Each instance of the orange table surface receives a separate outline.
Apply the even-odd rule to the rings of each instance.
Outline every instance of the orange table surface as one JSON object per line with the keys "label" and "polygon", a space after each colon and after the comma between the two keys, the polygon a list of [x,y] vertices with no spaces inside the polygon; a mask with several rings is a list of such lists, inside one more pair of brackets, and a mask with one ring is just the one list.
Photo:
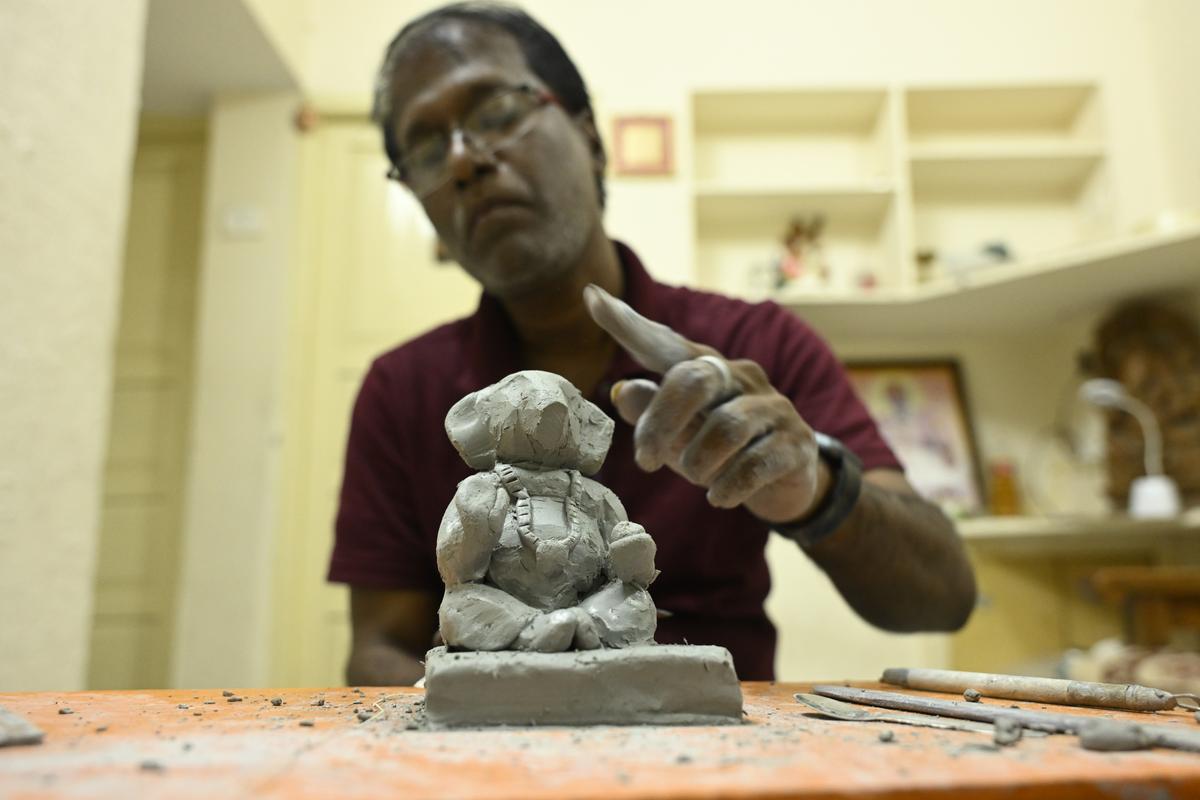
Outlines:
{"label": "orange table surface", "polygon": [[[234,702],[217,690],[0,694],[0,705],[30,720],[47,734],[42,745],[0,748],[0,798],[101,797],[353,797],[606,798],[930,798],[1200,798],[1200,754],[1158,750],[1130,753],[1098,753],[1081,750],[1074,736],[1027,737],[1010,748],[994,748],[988,735],[918,728],[888,723],[827,721],[805,716],[809,709],[792,698],[807,685],[743,683],[747,725],[721,727],[614,727],[427,731],[416,725],[424,693],[417,689],[238,690]],[[1023,707],[1199,727],[1190,714],[1176,711],[1146,715],[1019,703]],[[376,715],[364,722],[356,714],[363,709]],[[883,731],[893,732],[892,743],[879,740]]]}

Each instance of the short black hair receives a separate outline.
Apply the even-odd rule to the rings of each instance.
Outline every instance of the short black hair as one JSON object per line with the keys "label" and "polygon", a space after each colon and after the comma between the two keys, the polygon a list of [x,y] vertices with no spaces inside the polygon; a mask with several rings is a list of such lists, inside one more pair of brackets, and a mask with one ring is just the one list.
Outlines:
{"label": "short black hair", "polygon": [[[387,46],[374,89],[372,119],[380,126],[385,150],[391,163],[399,168],[400,152],[393,135],[395,109],[392,104],[391,91],[400,57],[406,46],[428,34],[441,23],[450,20],[464,20],[494,26],[510,34],[515,40],[531,70],[552,90],[563,109],[573,117],[584,112],[594,118],[589,92],[581,74],[556,37],[526,12],[518,7],[504,3],[470,0],[439,7],[411,21],[402,28]],[[605,199],[604,177],[597,178],[601,207]]]}

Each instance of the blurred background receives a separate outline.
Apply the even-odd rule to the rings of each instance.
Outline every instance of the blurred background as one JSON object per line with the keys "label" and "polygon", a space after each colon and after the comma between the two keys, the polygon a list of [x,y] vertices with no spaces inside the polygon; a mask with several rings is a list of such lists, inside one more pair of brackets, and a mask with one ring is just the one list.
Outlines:
{"label": "blurred background", "polygon": [[[1196,681],[1200,548],[1200,174],[1200,3],[1193,0],[840,0],[743,0],[737,3],[531,0],[524,6],[559,37],[588,80],[610,152],[608,231],[635,247],[656,279],[786,304],[828,337],[923,489],[959,518],[980,578],[980,605],[965,631],[950,637],[885,635],[860,622],[792,543],[770,545],[781,679],[872,678],[886,665]],[[454,264],[439,262],[433,232],[410,196],[383,178],[387,162],[368,118],[372,79],[384,46],[404,22],[436,4],[403,0],[113,0],[104,4],[1,0],[0,22],[0,690],[340,684],[349,639],[345,589],[324,583],[350,403],[371,356],[476,306],[478,291]],[[1176,492],[1133,488],[1148,473],[1146,415],[1158,430],[1159,459]],[[1092,378],[1118,380],[1117,398],[1084,390]]]}

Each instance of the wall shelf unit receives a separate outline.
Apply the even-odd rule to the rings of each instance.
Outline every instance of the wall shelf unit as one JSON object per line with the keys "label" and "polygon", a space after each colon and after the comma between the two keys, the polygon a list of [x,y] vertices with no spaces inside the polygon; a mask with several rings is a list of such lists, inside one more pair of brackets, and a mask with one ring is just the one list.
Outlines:
{"label": "wall shelf unit", "polygon": [[1102,550],[1149,551],[1168,545],[1181,543],[1200,544],[1200,508],[1174,518],[1161,520],[1137,519],[1119,515],[1099,517],[985,517],[959,520],[958,528],[963,539],[974,547],[996,554],[1015,555],[1040,555],[1060,553],[1096,552]]}
{"label": "wall shelf unit", "polygon": [[1039,258],[998,265],[956,277],[946,276],[911,288],[862,292],[780,292],[772,298],[794,310],[826,336],[893,337],[954,336],[966,331],[1001,333],[1019,329],[1034,329],[1070,314],[1110,304],[1133,295],[1191,289],[1200,281],[1200,224],[1167,233],[1130,236],[1066,250]]}
{"label": "wall shelf unit", "polygon": [[[1107,160],[1096,85],[1080,84],[928,87],[869,87],[757,91],[702,91],[692,95],[692,187],[698,285],[749,299],[773,298],[809,316],[826,333],[945,333],[1014,323],[1012,313],[1030,322],[1050,321],[1061,310],[1194,281],[1183,265],[1197,264],[1197,231],[1117,238],[1112,222]],[[791,219],[820,215],[827,224],[820,244],[830,275],[825,283],[777,286],[774,266],[782,252],[782,237]],[[1007,261],[990,260],[981,253],[990,244],[1000,244],[1010,253]],[[1019,309],[1006,305],[1019,296]]]}

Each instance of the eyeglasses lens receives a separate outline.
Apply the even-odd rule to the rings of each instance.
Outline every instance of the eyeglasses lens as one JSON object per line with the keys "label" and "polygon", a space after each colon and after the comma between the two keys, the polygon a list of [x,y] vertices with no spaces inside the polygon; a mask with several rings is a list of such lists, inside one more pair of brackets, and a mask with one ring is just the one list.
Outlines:
{"label": "eyeglasses lens", "polygon": [[[479,153],[489,155],[518,139],[529,131],[533,111],[542,104],[540,98],[525,86],[493,95],[470,111],[462,120],[460,127],[465,144]],[[420,194],[428,193],[442,185],[448,178],[447,164],[451,138],[445,133],[435,133],[422,138],[406,147],[405,172],[408,182]]]}

